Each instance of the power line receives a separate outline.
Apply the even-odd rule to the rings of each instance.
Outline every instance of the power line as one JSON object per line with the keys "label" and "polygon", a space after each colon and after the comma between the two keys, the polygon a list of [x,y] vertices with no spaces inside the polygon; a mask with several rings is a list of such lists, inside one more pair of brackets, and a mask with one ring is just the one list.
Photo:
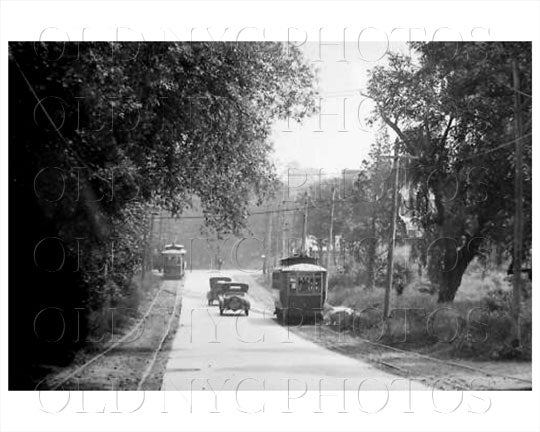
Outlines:
{"label": "power line", "polygon": [[[519,140],[532,136],[532,133],[528,133],[519,138],[509,141],[501,144],[493,148],[480,153],[477,153],[464,158],[460,158],[459,161],[466,161],[478,158],[514,144]],[[422,159],[418,156],[410,155],[401,155],[400,158],[403,159],[409,159],[418,160]],[[435,168],[439,167],[439,165],[421,165],[422,168]],[[393,158],[393,155],[382,155],[379,157],[388,158]]]}
{"label": "power line", "polygon": [[519,94],[532,99],[532,95],[530,95],[516,88],[501,81],[500,78],[496,78],[496,83],[507,88]]}
{"label": "power line", "polygon": [[[278,209],[276,210],[269,210],[250,212],[249,216],[271,214],[283,212],[299,212],[305,210],[305,206],[302,207]],[[204,215],[189,215],[185,216],[161,216],[157,219],[174,219],[178,220],[193,219],[205,219]],[[322,208],[326,208],[326,205],[319,206],[315,205],[308,205],[308,209]],[[332,204],[328,204],[328,207]]]}
{"label": "power line", "polygon": [[527,137],[532,136],[532,133],[527,133],[529,134],[524,134],[522,137],[515,139],[512,140],[499,145],[482,153],[473,155],[466,158],[461,159],[463,160],[469,160],[491,153],[500,149],[511,145],[522,139]]}

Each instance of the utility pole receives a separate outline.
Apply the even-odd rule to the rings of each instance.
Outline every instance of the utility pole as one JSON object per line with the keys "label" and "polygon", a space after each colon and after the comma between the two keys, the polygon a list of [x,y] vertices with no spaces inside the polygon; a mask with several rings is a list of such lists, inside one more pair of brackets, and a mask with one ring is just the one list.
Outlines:
{"label": "utility pole", "polygon": [[163,232],[163,216],[161,208],[159,211],[159,246],[161,250],[163,247],[163,240],[162,236]]}
{"label": "utility pole", "polygon": [[281,220],[281,253],[282,257],[287,257],[288,253],[288,249],[287,245],[288,241],[286,233],[287,230],[286,225],[287,227],[286,214],[286,207],[285,201],[283,204]]}
{"label": "utility pole", "polygon": [[306,191],[305,196],[305,205],[303,217],[302,241],[301,246],[301,251],[303,254],[307,254],[307,247],[306,243],[307,237],[307,232],[308,210],[308,195]]}
{"label": "utility pole", "polygon": [[333,231],[334,217],[335,195],[336,190],[334,185],[332,186],[331,193],[331,202],[330,219],[327,250],[326,264],[327,272],[330,266],[331,256],[331,250],[333,253]]}
{"label": "utility pole", "polygon": [[289,231],[290,233],[289,223],[285,221],[284,228],[284,241],[283,245],[284,257],[288,257],[290,253],[289,248],[290,244]]}
{"label": "utility pole", "polygon": [[277,203],[277,209],[275,217],[275,225],[276,229],[274,230],[275,234],[271,237],[271,249],[273,257],[274,257],[273,262],[273,268],[277,267],[278,252],[279,248],[278,245],[279,237],[278,229],[279,231],[279,226],[281,210],[281,204]]}
{"label": "utility pole", "polygon": [[336,191],[335,186],[332,186],[331,193],[331,202],[330,219],[328,241],[327,246],[326,267],[327,271],[326,275],[325,290],[325,298],[327,298],[328,287],[329,279],[330,258],[333,251],[334,242],[333,241],[333,233],[334,215],[335,193]]}
{"label": "utility pole", "polygon": [[146,223],[143,235],[143,252],[142,256],[141,277],[141,282],[144,281],[146,272],[146,265],[147,245],[147,236]]}
{"label": "utility pole", "polygon": [[393,283],[394,250],[396,230],[396,223],[398,204],[399,169],[398,141],[396,139],[394,146],[393,170],[395,170],[395,174],[393,190],[392,211],[390,234],[390,238],[388,247],[387,264],[387,284],[385,288],[385,292],[383,316],[385,323],[389,317],[390,305],[390,300],[391,290]]}
{"label": "utility pole", "polygon": [[265,254],[263,264],[263,274],[266,274],[268,270],[268,265],[271,252],[272,232],[272,219],[273,219],[271,210],[267,215],[267,223],[265,241],[265,245],[264,252]]}
{"label": "utility pole", "polygon": [[153,210],[152,210],[150,222],[149,243],[148,241],[150,254],[149,265],[149,270],[152,271],[153,269],[153,262],[154,258],[153,247],[153,241],[154,221],[154,216],[158,213]]}
{"label": "utility pole", "polygon": [[521,106],[520,93],[520,81],[517,60],[512,60],[512,67],[514,91],[514,111],[515,133],[515,201],[514,239],[513,276],[513,316],[516,326],[517,338],[519,341],[519,319],[520,313],[521,291],[522,254],[523,242],[523,182],[522,178],[523,156],[522,142],[523,132]]}

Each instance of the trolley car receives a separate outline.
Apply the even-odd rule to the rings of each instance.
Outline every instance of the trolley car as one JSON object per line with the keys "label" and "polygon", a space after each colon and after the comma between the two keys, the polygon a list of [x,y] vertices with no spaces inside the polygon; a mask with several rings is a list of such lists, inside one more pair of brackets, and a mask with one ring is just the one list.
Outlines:
{"label": "trolley car", "polygon": [[177,245],[173,243],[173,244],[166,245],[161,253],[162,258],[163,276],[164,279],[179,279],[184,276],[185,268],[185,257],[186,251],[183,245]]}
{"label": "trolley car", "polygon": [[317,259],[303,254],[280,259],[280,266],[272,272],[272,288],[279,290],[279,297],[275,302],[275,313],[280,323],[288,324],[292,320],[310,321],[322,317],[324,304],[326,299],[326,286],[327,270],[317,264]]}

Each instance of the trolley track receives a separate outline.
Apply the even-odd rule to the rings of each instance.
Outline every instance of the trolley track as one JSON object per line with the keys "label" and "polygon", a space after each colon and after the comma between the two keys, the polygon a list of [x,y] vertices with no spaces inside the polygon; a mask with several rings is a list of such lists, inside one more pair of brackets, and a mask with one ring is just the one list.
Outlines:
{"label": "trolley track", "polygon": [[[179,314],[179,309],[181,306],[181,292],[180,287],[176,287],[175,300],[173,312],[170,315],[168,321],[166,330],[160,340],[158,345],[153,354],[137,386],[137,390],[143,390],[143,387],[147,381],[155,366],[159,354],[162,350],[167,339],[170,336],[174,321],[177,320],[177,311]],[[166,290],[165,291],[170,293],[172,291]]]}
{"label": "trolley track", "polygon": [[[401,349],[380,343],[367,340],[368,339],[361,338],[362,342],[374,345],[386,350],[393,351],[404,355],[417,357],[429,361],[444,365],[450,368],[455,368],[462,369],[491,378],[496,378],[514,382],[519,382],[523,387],[523,384],[532,388],[532,381],[518,377],[502,374],[495,374],[480,368],[464,364],[450,360],[445,360],[416,352]],[[467,388],[457,382],[444,378],[438,378],[443,382],[459,387],[464,390],[471,390],[470,386]],[[378,361],[383,365],[391,367],[395,367],[397,366],[382,361]],[[407,373],[409,372],[405,369],[402,369]]]}
{"label": "trolley track", "polygon": [[181,305],[181,289],[183,285],[183,280],[165,280],[160,282],[159,287],[151,300],[142,316],[120,339],[111,342],[100,352],[87,358],[82,363],[47,381],[47,387],[52,390],[83,390],[87,389],[98,390],[132,390],[145,388],[150,389],[159,389],[160,377],[155,376],[155,382],[149,383],[160,354],[177,320]]}
{"label": "trolley track", "polygon": [[[291,327],[291,330],[300,335],[324,346],[329,349],[340,353],[367,361],[389,371],[410,379],[422,382],[430,387],[445,390],[530,390],[532,386],[532,380],[506,374],[492,372],[486,369],[465,364],[451,360],[447,360],[412,351],[406,350],[370,340],[354,335],[344,333],[326,326],[320,326],[317,337],[310,329],[299,327]],[[440,373],[443,367],[444,373]]]}

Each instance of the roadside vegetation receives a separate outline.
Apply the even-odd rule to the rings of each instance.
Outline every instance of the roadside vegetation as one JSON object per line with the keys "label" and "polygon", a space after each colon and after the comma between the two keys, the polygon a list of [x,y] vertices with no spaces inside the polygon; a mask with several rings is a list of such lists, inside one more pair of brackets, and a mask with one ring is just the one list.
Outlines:
{"label": "roadside vegetation", "polygon": [[108,287],[109,291],[105,294],[104,304],[103,308],[97,308],[84,316],[79,315],[80,324],[85,323],[86,327],[85,332],[78,334],[77,349],[68,353],[64,362],[54,362],[38,365],[29,371],[28,379],[38,385],[41,390],[49,388],[65,375],[109,347],[131,331],[140,321],[145,311],[160,288],[161,277],[152,273],[147,273],[143,280],[138,274],[130,281],[129,288],[120,293],[113,292],[119,289],[109,282]]}
{"label": "roadside vegetation", "polygon": [[181,281],[163,281],[160,275],[147,273],[143,279],[139,278],[134,279],[132,295],[114,302],[106,314],[102,312],[91,316],[93,325],[84,344],[76,353],[72,362],[65,366],[52,366],[37,387],[41,390],[53,389],[76,390],[135,390],[139,387],[150,390],[159,390],[168,357],[168,350],[178,325],[181,306],[178,293],[181,289]]}
{"label": "roadside vegetation", "polygon": [[463,277],[463,285],[454,302],[442,305],[437,302],[437,294],[425,278],[416,277],[404,287],[402,293],[392,292],[391,313],[385,326],[382,318],[384,287],[380,285],[368,290],[365,285],[356,285],[345,275],[332,276],[329,282],[329,304],[336,306],[344,306],[348,309],[328,314],[328,321],[336,331],[347,332],[370,341],[445,358],[460,358],[478,361],[489,360],[531,360],[532,330],[531,282],[527,281],[523,294],[522,312],[519,331],[520,341],[516,341],[516,331],[511,312],[511,281],[505,273],[498,271],[490,271],[485,275],[473,264]]}

